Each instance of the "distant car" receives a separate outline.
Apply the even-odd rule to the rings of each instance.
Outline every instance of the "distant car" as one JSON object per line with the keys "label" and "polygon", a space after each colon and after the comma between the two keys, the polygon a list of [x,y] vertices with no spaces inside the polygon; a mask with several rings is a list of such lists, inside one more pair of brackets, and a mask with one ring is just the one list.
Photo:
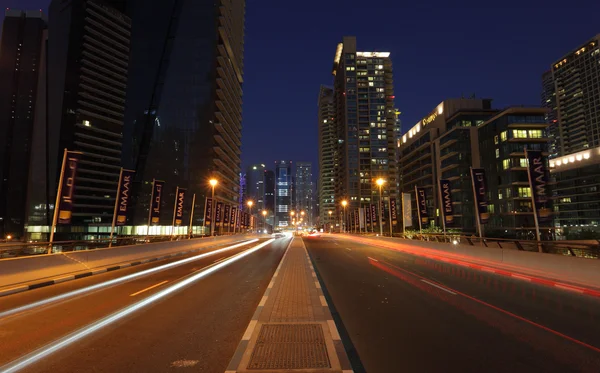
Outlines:
{"label": "distant car", "polygon": [[280,238],[285,237],[285,234],[280,230],[276,230],[271,234],[272,238]]}
{"label": "distant car", "polygon": [[321,237],[321,233],[320,232],[316,230],[313,230],[307,234],[307,237],[312,238],[316,238]]}

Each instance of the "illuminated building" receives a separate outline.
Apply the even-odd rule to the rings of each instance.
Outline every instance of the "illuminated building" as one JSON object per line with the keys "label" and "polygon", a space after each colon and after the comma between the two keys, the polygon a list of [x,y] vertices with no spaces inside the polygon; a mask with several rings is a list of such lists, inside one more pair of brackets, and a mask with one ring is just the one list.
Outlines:
{"label": "illuminated building", "polygon": [[335,211],[335,175],[337,138],[334,117],[334,110],[333,89],[325,86],[321,86],[319,94],[318,105],[319,151],[319,167],[318,190],[319,218],[323,225],[329,226],[335,221],[334,217],[327,211]]}
{"label": "illuminated building", "polygon": [[270,170],[264,170],[264,208],[267,212],[267,223],[272,226],[274,223],[275,201],[275,175],[274,171]]}
{"label": "illuminated building", "polygon": [[[355,37],[344,37],[336,50],[332,72],[334,76],[334,118],[336,130],[337,150],[337,164],[335,168],[335,200],[348,199],[350,209],[362,207],[374,202],[380,191],[373,181],[380,177],[386,180],[386,186],[383,190],[384,200],[396,196],[397,175],[396,154],[394,130],[396,123],[392,69],[392,63],[389,52],[363,52],[357,50]],[[339,211],[335,216],[339,216],[340,206],[336,206]]]}
{"label": "illuminated building", "polygon": [[275,161],[275,226],[280,227],[291,227],[292,223],[292,218],[290,214],[292,211],[292,194],[291,190],[292,184],[292,161]]}
{"label": "illuminated building", "polygon": [[[40,133],[34,132],[34,122],[45,119],[39,116],[38,111],[44,112],[45,106],[44,90],[45,86],[44,76],[46,28],[46,20],[41,11],[24,11],[7,9],[5,13],[0,43],[0,240],[9,234],[13,237],[22,237],[26,220],[26,209],[27,194],[30,175],[30,160],[34,137],[40,138]],[[39,174],[31,176],[33,178],[43,176]]]}
{"label": "illuminated building", "polygon": [[313,222],[313,194],[312,171],[312,163],[308,162],[296,162],[296,174],[294,186],[295,190],[295,200],[294,202],[296,210],[305,212],[305,216],[304,220],[308,226],[312,226]]}
{"label": "illuminated building", "polygon": [[265,206],[264,203],[264,195],[265,191],[264,184],[265,164],[256,164],[248,166],[246,173],[246,189],[245,200],[252,200],[257,211],[263,210]]}

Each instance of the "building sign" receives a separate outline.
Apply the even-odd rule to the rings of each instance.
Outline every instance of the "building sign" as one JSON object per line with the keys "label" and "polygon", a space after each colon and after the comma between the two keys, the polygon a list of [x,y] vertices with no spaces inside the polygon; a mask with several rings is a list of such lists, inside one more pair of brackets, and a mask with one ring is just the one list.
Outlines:
{"label": "building sign", "polygon": [[218,226],[218,223],[221,223],[222,219],[223,211],[223,202],[218,202],[216,203],[215,214],[215,222]]}
{"label": "building sign", "polygon": [[371,215],[371,221],[374,227],[375,226],[377,225],[377,216],[376,205],[372,204],[370,205]]}
{"label": "building sign", "polygon": [[176,193],[175,219],[174,222],[175,226],[180,226],[182,223],[183,218],[184,202],[186,191],[186,189],[180,188],[178,186]]}
{"label": "building sign", "polygon": [[453,209],[452,199],[451,192],[451,185],[449,180],[445,179],[441,179],[439,182],[440,184],[440,188],[442,208],[441,209],[442,213],[442,217],[446,224],[451,224],[454,222]]}
{"label": "building sign", "polygon": [[213,200],[210,198],[206,198],[205,207],[205,218],[204,216],[205,227],[206,225],[210,226],[212,223]]}
{"label": "building sign", "polygon": [[420,221],[420,223],[425,225],[429,223],[428,211],[426,201],[426,189],[423,187],[415,187],[417,205],[417,209]]}
{"label": "building sign", "polygon": [[118,188],[117,203],[116,217],[115,224],[118,226],[122,226],[126,224],[127,216],[127,211],[130,198],[131,191],[131,187],[133,180],[133,176],[136,171],[122,169],[121,174],[120,183]]}
{"label": "building sign", "polygon": [[397,225],[398,218],[397,220],[397,203],[396,198],[392,197],[391,199],[390,197],[390,214],[393,227]]}
{"label": "building sign", "polygon": [[547,207],[549,199],[547,191],[548,177],[544,158],[541,151],[535,150],[529,150],[525,149],[526,155],[528,162],[528,167],[529,179],[533,202],[538,217],[538,221],[546,221],[550,219],[551,215],[551,210]]}
{"label": "building sign", "polygon": [[150,224],[158,224],[159,222],[161,206],[162,192],[164,185],[164,181],[154,180],[153,184],[153,188],[151,200],[150,213]]}
{"label": "building sign", "polygon": [[230,226],[233,227],[235,226],[237,213],[237,207],[233,206],[232,206],[230,212]]}
{"label": "building sign", "polygon": [[402,193],[402,197],[403,217],[404,225],[405,227],[409,227],[413,226],[412,217],[412,204],[411,197],[410,193]]}
{"label": "building sign", "polygon": [[57,224],[70,224],[72,219],[73,199],[77,169],[81,156],[81,152],[65,151],[65,160],[63,160],[62,183],[58,208],[58,217]]}
{"label": "building sign", "polygon": [[477,212],[480,224],[484,224],[488,222],[489,218],[488,206],[487,195],[487,184],[485,174],[485,170],[480,168],[471,168],[471,172],[475,202],[477,207]]}

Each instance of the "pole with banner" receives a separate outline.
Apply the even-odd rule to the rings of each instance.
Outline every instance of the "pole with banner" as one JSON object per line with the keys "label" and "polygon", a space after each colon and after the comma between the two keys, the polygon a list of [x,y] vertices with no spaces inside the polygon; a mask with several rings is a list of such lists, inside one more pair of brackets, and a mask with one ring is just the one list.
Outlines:
{"label": "pole with banner", "polygon": [[174,206],[172,225],[171,240],[175,233],[175,226],[179,227],[182,223],[183,219],[183,212],[186,189],[177,187],[176,190],[176,194]]}
{"label": "pole with banner", "polygon": [[451,185],[449,180],[445,179],[439,179],[439,195],[442,214],[443,232],[445,237],[446,233],[446,224],[452,224],[454,218],[453,213],[453,209],[451,191]]}
{"label": "pole with banner", "polygon": [[164,181],[153,179],[152,186],[152,190],[150,204],[147,230],[146,235],[146,240],[148,239],[149,231],[151,224],[158,224],[159,222],[161,205],[162,191],[164,185]]}
{"label": "pole with banner", "polygon": [[230,226],[229,222],[230,214],[230,210],[231,206],[229,204],[225,204],[224,209],[223,221],[223,225],[227,228],[227,233],[230,233]]}
{"label": "pole with banner", "polygon": [[130,191],[130,187],[135,171],[121,168],[120,173],[116,197],[111,228],[109,242],[109,248],[112,247],[114,231],[116,225],[122,226],[126,224],[127,213]]}
{"label": "pole with banner", "polygon": [[429,222],[429,218],[427,209],[426,200],[426,189],[423,187],[415,187],[416,199],[419,222],[420,234],[422,234],[422,225],[423,223],[427,224]]}
{"label": "pole with banner", "polygon": [[397,225],[397,202],[395,197],[390,197],[389,202],[389,215],[390,237],[394,236],[393,235],[393,227]]}
{"label": "pole with banner", "polygon": [[483,238],[482,226],[489,220],[488,203],[486,195],[487,191],[487,184],[485,174],[485,170],[481,168],[471,168],[471,175],[474,197],[474,203],[476,218],[480,239]]}
{"label": "pole with banner", "polygon": [[222,223],[223,207],[223,203],[224,202],[218,201],[215,206],[215,220],[214,218],[215,228],[219,226],[219,234],[222,234],[222,228],[221,230]]}
{"label": "pole with banner", "polygon": [[403,193],[402,201],[403,219],[403,232],[405,235],[406,231],[406,227],[409,226],[413,226],[412,219],[412,204],[411,197],[410,193]]}
{"label": "pole with banner", "polygon": [[[551,212],[546,205],[548,201],[547,186],[548,181],[545,166],[545,161],[541,150],[529,150],[526,148],[524,149],[527,162],[528,177],[531,193],[532,207],[536,232],[536,238],[539,243],[541,241],[541,237],[539,225],[539,221],[544,221],[550,218]],[[542,252],[542,246],[538,244],[538,251]]]}
{"label": "pole with banner", "polygon": [[371,223],[371,232],[374,233],[375,231],[375,226],[377,219],[376,205],[374,204],[370,204]]}
{"label": "pole with banner", "polygon": [[236,206],[232,206],[231,213],[231,222],[230,222],[233,228],[233,234],[237,233],[236,232],[237,219],[238,211],[237,212],[238,208]]}
{"label": "pole with banner", "polygon": [[190,220],[188,232],[188,239],[191,239],[193,228],[193,220],[195,205],[196,198],[196,194],[194,192],[193,196],[191,210],[190,216]]}
{"label": "pole with banner", "polygon": [[48,254],[52,253],[54,237],[54,233],[57,224],[70,224],[72,217],[73,200],[72,199],[74,191],[77,168],[80,158],[83,153],[74,151],[69,151],[65,148],[64,150],[60,176],[54,208],[52,225],[50,228],[50,232]]}

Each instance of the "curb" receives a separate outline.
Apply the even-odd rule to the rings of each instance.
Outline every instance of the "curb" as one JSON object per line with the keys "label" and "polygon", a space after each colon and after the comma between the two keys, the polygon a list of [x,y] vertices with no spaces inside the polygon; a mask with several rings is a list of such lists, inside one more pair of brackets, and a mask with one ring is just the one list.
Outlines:
{"label": "curb", "polygon": [[[184,255],[201,251],[212,248],[218,247],[213,245],[171,254],[139,260],[114,266],[92,270],[92,271],[59,277],[54,279],[42,281],[26,285],[22,285],[5,289],[0,289],[0,297],[8,296],[13,294],[36,289],[73,280],[88,277],[99,274],[148,263]],[[234,241],[232,244],[238,243],[243,241]]]}

